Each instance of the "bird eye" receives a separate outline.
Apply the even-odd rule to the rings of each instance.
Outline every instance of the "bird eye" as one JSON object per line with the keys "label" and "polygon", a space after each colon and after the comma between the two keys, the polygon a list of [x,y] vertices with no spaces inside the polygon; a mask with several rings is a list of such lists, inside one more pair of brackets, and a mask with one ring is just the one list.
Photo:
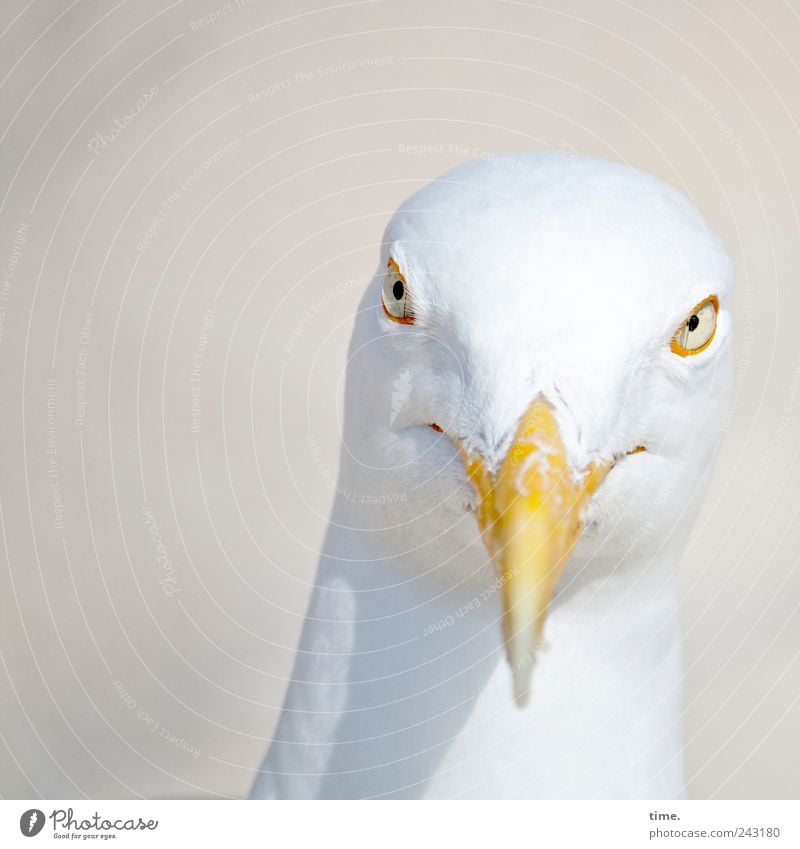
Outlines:
{"label": "bird eye", "polygon": [[671,348],[673,352],[681,356],[690,356],[701,352],[709,346],[714,337],[719,309],[719,302],[717,296],[710,296],[695,307],[686,319],[676,331],[671,341]]}
{"label": "bird eye", "polygon": [[387,266],[387,272],[384,279],[382,293],[382,306],[387,317],[396,322],[406,324],[413,324],[415,320],[408,293],[406,281],[394,259],[390,257]]}

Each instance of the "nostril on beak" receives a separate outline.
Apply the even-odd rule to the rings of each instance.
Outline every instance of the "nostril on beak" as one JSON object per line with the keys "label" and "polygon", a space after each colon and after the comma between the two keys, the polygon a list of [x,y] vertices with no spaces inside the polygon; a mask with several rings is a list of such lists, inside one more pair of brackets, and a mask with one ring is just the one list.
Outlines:
{"label": "nostril on beak", "polygon": [[430,423],[429,426],[430,427],[435,431],[439,433],[443,432],[442,428],[437,424],[435,423]]}

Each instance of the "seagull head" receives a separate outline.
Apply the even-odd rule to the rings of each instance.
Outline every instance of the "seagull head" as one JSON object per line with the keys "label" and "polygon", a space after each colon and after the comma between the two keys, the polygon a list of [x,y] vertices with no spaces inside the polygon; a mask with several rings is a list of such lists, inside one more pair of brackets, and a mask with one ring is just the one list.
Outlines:
{"label": "seagull head", "polygon": [[496,580],[504,640],[518,698],[524,699],[552,600],[594,580],[608,580],[632,563],[645,570],[662,551],[684,543],[709,476],[729,398],[732,266],[720,242],[685,196],[655,178],[617,163],[557,154],[517,154],[462,165],[415,193],[392,217],[384,237],[378,271],[360,307],[349,358],[343,478],[355,504],[362,503],[360,528],[373,536],[383,555],[409,565],[418,580]]}

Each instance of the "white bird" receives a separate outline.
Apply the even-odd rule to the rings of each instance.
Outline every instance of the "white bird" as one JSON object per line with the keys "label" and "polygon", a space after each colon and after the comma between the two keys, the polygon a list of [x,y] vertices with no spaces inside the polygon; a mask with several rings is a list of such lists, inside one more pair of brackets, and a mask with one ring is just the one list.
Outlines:
{"label": "white bird", "polygon": [[709,479],[730,391],[732,265],[719,241],[687,198],[655,178],[620,164],[553,154],[504,155],[458,167],[410,197],[393,216],[383,239],[379,269],[360,306],[349,354],[340,481],[291,681],[271,746],[252,789],[253,798],[670,798],[684,795],[682,678],[677,566]]}

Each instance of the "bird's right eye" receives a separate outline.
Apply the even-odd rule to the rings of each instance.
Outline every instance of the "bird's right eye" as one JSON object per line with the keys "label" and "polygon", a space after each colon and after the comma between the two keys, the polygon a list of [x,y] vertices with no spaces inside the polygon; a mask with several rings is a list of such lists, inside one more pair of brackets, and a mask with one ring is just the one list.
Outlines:
{"label": "bird's right eye", "polygon": [[415,320],[405,279],[394,259],[390,257],[387,266],[387,272],[384,279],[382,294],[382,305],[385,315],[393,321],[405,324],[413,324]]}
{"label": "bird's right eye", "polygon": [[672,352],[684,357],[695,355],[705,350],[711,343],[714,337],[719,309],[719,299],[713,294],[696,306],[682,324],[676,330],[671,341]]}

